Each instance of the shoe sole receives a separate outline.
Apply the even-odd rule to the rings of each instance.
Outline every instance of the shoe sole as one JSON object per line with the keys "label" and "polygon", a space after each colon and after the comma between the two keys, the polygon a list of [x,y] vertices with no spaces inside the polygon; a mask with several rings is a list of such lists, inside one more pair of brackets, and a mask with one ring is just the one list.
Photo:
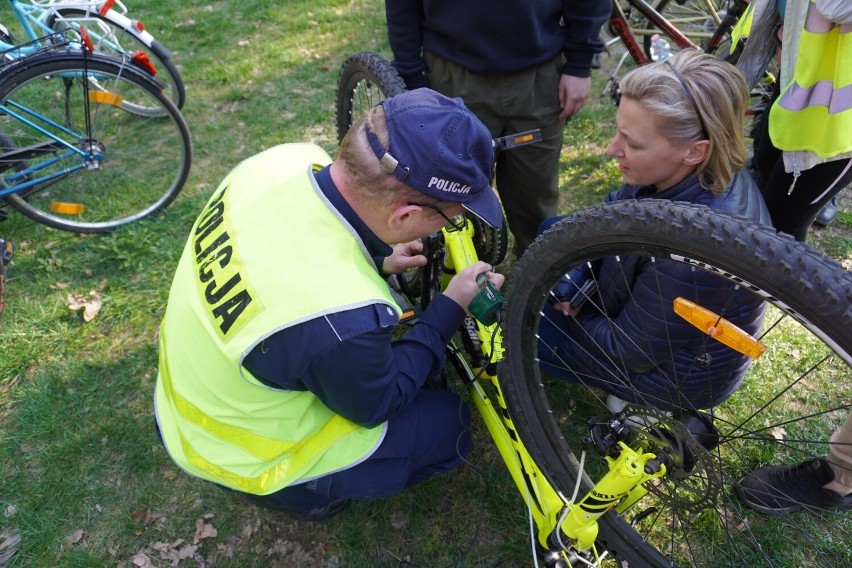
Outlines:
{"label": "shoe sole", "polygon": [[799,505],[795,505],[788,507],[784,507],[774,508],[761,505],[752,501],[744,491],[741,486],[737,485],[736,487],[736,491],[741,500],[750,508],[759,512],[777,516],[794,511],[802,507]]}

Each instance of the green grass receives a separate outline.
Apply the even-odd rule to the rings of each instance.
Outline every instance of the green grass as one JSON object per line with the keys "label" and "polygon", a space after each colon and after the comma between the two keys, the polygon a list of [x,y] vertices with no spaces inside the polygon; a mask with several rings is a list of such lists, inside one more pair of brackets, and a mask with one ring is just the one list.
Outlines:
{"label": "green grass", "polygon": [[[250,567],[507,566],[530,565],[528,523],[523,503],[480,423],[475,421],[475,448],[466,465],[391,499],[355,504],[346,514],[322,524],[302,525],[263,511],[180,472],[164,452],[153,430],[152,392],[157,371],[156,332],[165,307],[172,273],[194,218],[228,169],[254,153],[281,142],[313,141],[333,154],[335,147],[334,101],[337,72],[344,59],[357,50],[370,50],[389,55],[380,0],[200,1],[134,1],[128,8],[173,54],[188,88],[184,113],[194,139],[193,169],[180,197],[163,213],[110,235],[80,236],[44,228],[11,211],[0,232],[16,244],[0,344],[0,544],[9,533],[21,535],[12,567],[140,566],[143,553],[154,566],[170,566],[180,554],[188,554],[180,566]],[[618,169],[604,155],[615,113],[610,101],[596,97],[603,82],[599,75],[588,105],[567,127],[562,163],[560,212],[566,213],[598,202],[619,183]],[[845,262],[852,262],[852,218],[845,212],[832,227],[815,233],[815,242]],[[101,293],[103,308],[90,323],[68,307],[68,294],[88,295],[94,289]],[[199,522],[214,525],[218,535],[193,543]]]}

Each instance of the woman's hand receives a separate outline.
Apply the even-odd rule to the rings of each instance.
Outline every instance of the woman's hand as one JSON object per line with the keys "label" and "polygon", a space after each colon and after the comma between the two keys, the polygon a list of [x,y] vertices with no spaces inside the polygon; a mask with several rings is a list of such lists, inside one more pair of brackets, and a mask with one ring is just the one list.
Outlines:
{"label": "woman's hand", "polygon": [[554,305],[555,309],[561,312],[564,316],[569,317],[576,317],[580,310],[581,309],[576,309],[571,306],[570,302],[556,302]]}

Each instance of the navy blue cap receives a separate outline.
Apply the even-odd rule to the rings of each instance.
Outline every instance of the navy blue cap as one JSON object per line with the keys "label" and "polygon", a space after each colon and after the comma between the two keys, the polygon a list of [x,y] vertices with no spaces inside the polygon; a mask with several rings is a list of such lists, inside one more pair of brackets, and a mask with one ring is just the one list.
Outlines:
{"label": "navy blue cap", "polygon": [[374,132],[368,127],[366,131],[368,140],[383,169],[416,191],[442,201],[458,202],[465,208],[493,227],[501,227],[503,222],[502,208],[496,194],[489,183],[494,157],[494,150],[490,133],[478,118],[467,109],[460,98],[449,98],[425,87],[385,99],[378,104],[383,105],[389,136],[389,148],[385,150]]}

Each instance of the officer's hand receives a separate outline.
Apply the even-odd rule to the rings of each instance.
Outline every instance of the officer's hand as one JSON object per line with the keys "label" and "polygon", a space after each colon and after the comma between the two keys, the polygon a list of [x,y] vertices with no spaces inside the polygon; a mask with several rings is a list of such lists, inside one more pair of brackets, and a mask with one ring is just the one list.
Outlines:
{"label": "officer's hand", "polygon": [[423,250],[423,243],[418,240],[407,243],[394,245],[392,248],[392,254],[384,259],[382,270],[383,274],[399,274],[407,269],[424,266],[426,263],[426,257],[422,254]]}
{"label": "officer's hand", "polygon": [[506,280],[503,275],[493,272],[493,268],[490,264],[480,261],[461,271],[452,278],[443,293],[454,301],[466,311],[469,304],[479,290],[476,280],[477,275],[484,273],[498,291]]}

